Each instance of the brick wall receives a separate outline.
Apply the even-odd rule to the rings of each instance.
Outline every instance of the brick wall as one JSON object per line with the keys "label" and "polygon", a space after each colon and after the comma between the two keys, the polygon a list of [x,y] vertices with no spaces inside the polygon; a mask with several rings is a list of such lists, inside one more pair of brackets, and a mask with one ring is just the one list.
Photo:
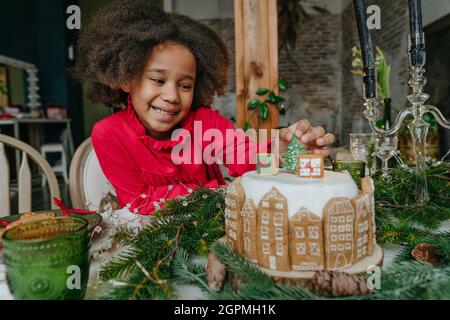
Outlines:
{"label": "brick wall", "polygon": [[304,22],[301,29],[300,47],[291,54],[296,63],[289,60],[284,52],[280,53],[279,68],[279,77],[292,86],[285,94],[288,99],[286,117],[280,117],[281,124],[289,124],[306,117],[315,125],[322,124],[330,133],[340,129],[336,126],[339,113],[342,104],[341,91],[341,70],[339,53],[342,46],[342,34],[340,26],[340,15],[323,14],[315,16],[311,19]]}
{"label": "brick wall", "polygon": [[236,106],[235,85],[236,81],[235,66],[235,40],[234,19],[212,19],[208,20],[199,20],[207,25],[220,35],[225,42],[230,52],[230,67],[227,86],[225,95],[221,97],[216,97],[212,107],[219,110],[225,116],[230,119],[235,118],[236,112]]}
{"label": "brick wall", "polygon": [[[300,47],[290,54],[295,62],[288,58],[284,52],[279,53],[279,78],[287,81],[290,87],[283,95],[287,98],[287,115],[280,117],[280,125],[286,125],[303,118],[307,118],[315,125],[322,125],[330,132],[335,133],[338,139],[338,145],[348,144],[348,133],[353,132],[369,132],[368,122],[363,117],[362,78],[350,73],[352,63],[351,48],[359,44],[358,40],[352,2],[340,15],[326,14],[317,15],[301,24]],[[408,23],[407,0],[390,1],[386,0],[369,0],[368,4],[378,4],[381,9],[381,30],[372,30],[374,45],[379,45],[383,50],[389,62],[392,66],[391,91],[394,106],[403,106],[406,100],[408,75],[407,45]],[[223,114],[231,119],[235,114],[235,75],[234,22],[231,18],[220,20],[202,20],[222,36],[230,49],[232,60],[228,86],[226,95],[215,100],[214,107],[220,109]]]}

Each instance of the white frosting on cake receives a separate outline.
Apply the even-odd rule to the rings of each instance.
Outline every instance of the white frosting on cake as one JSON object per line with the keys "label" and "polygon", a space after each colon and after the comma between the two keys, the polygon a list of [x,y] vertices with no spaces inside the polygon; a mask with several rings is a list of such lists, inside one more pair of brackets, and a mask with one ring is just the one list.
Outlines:
{"label": "white frosting on cake", "polygon": [[294,174],[281,169],[276,176],[261,176],[255,171],[248,172],[241,177],[241,184],[245,192],[245,199],[252,199],[257,207],[262,197],[274,187],[287,199],[288,205],[288,216],[292,217],[300,208],[304,207],[320,217],[322,217],[323,209],[328,201],[332,198],[339,197],[345,197],[352,198],[359,195],[359,191],[357,186],[351,176],[346,172],[341,172],[325,171],[323,178],[319,179],[305,178],[301,178]]}

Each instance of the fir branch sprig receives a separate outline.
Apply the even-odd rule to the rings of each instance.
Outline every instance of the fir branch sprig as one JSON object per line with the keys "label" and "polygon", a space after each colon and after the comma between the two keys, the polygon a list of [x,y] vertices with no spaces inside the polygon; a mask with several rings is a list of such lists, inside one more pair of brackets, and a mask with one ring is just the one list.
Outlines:
{"label": "fir branch sprig", "polygon": [[122,245],[127,245],[131,244],[134,238],[136,237],[137,233],[135,230],[131,230],[126,227],[122,226],[118,226],[113,236],[112,235],[112,240],[117,242],[121,244]]}
{"label": "fir branch sprig", "polygon": [[447,180],[450,176],[450,163],[441,163],[443,164],[427,167],[428,184],[428,188],[430,196],[430,201],[424,204],[417,204],[415,190],[415,175],[414,170],[398,168],[392,169],[390,173],[391,179],[387,181],[378,174],[374,175],[375,187],[377,236],[377,240],[381,243],[411,244],[416,243],[417,239],[430,234],[440,226],[442,222],[450,219],[450,185]]}
{"label": "fir branch sprig", "polygon": [[142,230],[135,234],[128,230],[120,230],[116,235],[116,239],[129,245],[130,249],[113,260],[100,272],[100,278],[104,281],[115,281],[119,283],[105,298],[114,299],[121,299],[125,296],[129,299],[171,299],[176,298],[177,293],[174,287],[174,262],[178,252],[182,250],[190,257],[197,255],[206,255],[211,244],[224,235],[224,189],[213,191],[205,188],[196,190],[188,197],[182,197],[168,201],[164,208],[155,213],[150,221]]}
{"label": "fir branch sprig", "polygon": [[414,226],[410,223],[401,223],[394,219],[391,219],[384,217],[383,218],[376,216],[377,240],[380,243],[401,244],[412,243],[416,243],[419,238],[427,235],[431,232]]}
{"label": "fir branch sprig", "polygon": [[224,243],[218,242],[212,248],[218,259],[227,266],[227,270],[233,273],[238,277],[242,279],[247,279],[251,282],[256,283],[259,285],[264,286],[273,284],[273,280],[267,275],[260,270],[256,265],[249,261],[243,256],[237,253],[228,245]]}
{"label": "fir branch sprig", "polygon": [[238,272],[244,283],[240,287],[239,292],[233,289],[232,284],[227,283],[222,291],[216,293],[212,292],[211,297],[215,299],[253,299],[257,300],[274,299],[304,299],[309,300],[313,299],[346,300],[352,299],[359,300],[386,300],[393,299],[397,300],[408,299],[450,299],[450,265],[443,268],[434,268],[431,266],[413,261],[405,261],[396,263],[381,272],[381,288],[375,291],[369,296],[320,297],[307,289],[299,287],[294,287],[283,285],[278,285],[272,282],[267,279],[261,284],[254,281],[264,277],[259,274],[260,270],[256,271],[254,266],[248,262],[244,262],[241,257],[230,248],[215,246],[215,252],[217,256],[222,262],[226,264],[228,270],[232,269]]}
{"label": "fir branch sprig", "polygon": [[308,290],[301,287],[296,287],[276,284],[271,277],[261,271],[261,269],[241,255],[237,253],[229,246],[223,243],[218,242],[213,246],[213,250],[219,260],[226,265],[227,271],[231,272],[242,281],[238,292],[231,293],[233,289],[231,285],[225,286],[221,292],[211,292],[210,296],[214,299],[256,299],[261,300],[270,299],[274,300],[309,299],[318,299],[316,295]]}
{"label": "fir branch sprig", "polygon": [[192,262],[191,256],[185,250],[181,249],[177,253],[173,264],[174,278],[176,282],[184,284],[195,284],[199,285],[203,292],[209,293],[210,291],[206,278],[206,263],[202,263],[198,264]]}
{"label": "fir branch sprig", "polygon": [[367,297],[367,299],[378,300],[422,300],[445,299],[450,299],[450,267],[440,268],[435,268],[429,265],[416,262],[401,262],[393,265],[381,273],[381,290],[376,291],[373,295]]}

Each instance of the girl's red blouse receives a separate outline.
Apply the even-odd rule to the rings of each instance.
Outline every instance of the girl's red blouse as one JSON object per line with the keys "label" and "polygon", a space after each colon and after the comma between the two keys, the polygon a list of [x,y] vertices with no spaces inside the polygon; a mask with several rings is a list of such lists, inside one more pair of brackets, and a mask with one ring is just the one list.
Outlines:
{"label": "girl's red blouse", "polygon": [[[208,165],[204,163],[200,164],[174,164],[171,157],[172,149],[182,140],[158,140],[146,134],[146,130],[135,113],[131,104],[124,110],[116,113],[96,123],[92,132],[92,143],[102,169],[105,175],[114,187],[121,207],[127,206],[131,212],[142,214],[149,214],[164,206],[165,201],[174,197],[187,195],[196,188],[204,186],[212,188],[217,188],[226,183],[217,164]],[[234,129],[233,123],[209,107],[201,107],[190,112],[178,127],[187,130],[194,140],[194,121],[201,121],[201,137],[206,130],[214,128],[219,130],[224,138],[228,129]],[[229,175],[235,177],[256,169],[256,164],[250,164],[249,155],[255,154],[260,150],[270,153],[270,141],[261,145],[254,143],[245,135],[245,146],[246,156],[244,164],[236,164],[237,160],[230,164],[225,164],[229,171]],[[223,143],[223,158],[227,159],[225,154],[243,150],[234,143]],[[212,142],[202,141],[202,152]]]}

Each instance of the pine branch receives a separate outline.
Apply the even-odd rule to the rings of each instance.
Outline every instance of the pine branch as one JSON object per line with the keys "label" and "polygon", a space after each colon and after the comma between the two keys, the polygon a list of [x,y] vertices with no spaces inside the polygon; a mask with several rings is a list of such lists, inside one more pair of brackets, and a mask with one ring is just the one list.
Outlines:
{"label": "pine branch", "polygon": [[189,254],[184,250],[180,249],[177,254],[174,260],[173,266],[174,274],[175,281],[179,283],[192,284],[198,284],[203,291],[208,294],[211,293],[206,279],[206,264],[196,265],[191,262],[191,258]]}
{"label": "pine branch", "polygon": [[410,223],[405,222],[400,224],[397,220],[376,216],[376,231],[377,241],[380,243],[403,244],[408,243],[417,243],[417,239],[429,234],[429,231],[417,228]]}
{"label": "pine branch", "polygon": [[233,273],[237,277],[241,279],[245,282],[256,283],[261,286],[269,286],[273,284],[273,280],[267,275],[260,270],[256,265],[249,261],[244,257],[237,253],[228,245],[224,243],[217,242],[217,243],[213,245],[212,249],[216,255],[216,256],[222,263],[226,265],[228,271]]}
{"label": "pine branch", "polygon": [[100,280],[105,281],[122,277],[137,270],[137,267],[134,261],[136,253],[130,250],[119,255],[113,260],[104,268],[100,272]]}
{"label": "pine branch", "polygon": [[381,274],[381,290],[368,297],[368,299],[393,299],[397,300],[410,299],[450,299],[450,267],[442,268],[435,268],[431,266],[417,262],[402,262],[392,266]]}
{"label": "pine branch", "polygon": [[130,245],[133,241],[137,234],[137,232],[128,228],[124,226],[119,226],[116,230],[116,231],[112,237],[112,240],[118,242],[123,245]]}
{"label": "pine branch", "polygon": [[[126,284],[114,288],[105,298],[114,299],[122,299],[126,297],[130,299],[172,299],[177,296],[173,286],[180,273],[173,267],[179,252],[183,254],[185,259],[197,255],[207,255],[209,245],[224,235],[224,190],[212,191],[206,188],[196,190],[188,197],[183,197],[169,201],[163,209],[153,214],[153,219],[140,231],[132,236],[128,230],[121,230],[117,237],[129,244],[130,250],[124,254],[120,255],[110,262],[101,272],[101,277],[105,280],[119,279],[126,274]],[[199,268],[192,267],[184,270],[187,274],[191,272],[191,277],[198,277]]]}
{"label": "pine branch", "polygon": [[308,290],[300,287],[294,287],[282,285],[278,285],[273,282],[272,278],[263,272],[254,264],[250,262],[244,257],[235,252],[226,244],[217,242],[212,249],[220,261],[225,264],[228,272],[232,272],[237,278],[241,279],[242,283],[239,288],[239,292],[232,295],[229,293],[230,287],[223,289],[223,293],[212,293],[211,296],[217,299],[236,298],[245,299],[260,300],[271,299],[275,300],[298,299],[315,299],[318,297]]}
{"label": "pine branch", "polygon": [[381,243],[415,243],[417,239],[426,235],[437,229],[443,221],[450,219],[450,201],[446,200],[450,192],[450,186],[447,180],[450,175],[450,163],[441,163],[443,164],[427,167],[428,187],[430,195],[430,201],[424,205],[417,205],[415,191],[415,173],[411,168],[406,169],[398,168],[391,170],[391,181],[385,181],[378,172],[374,177],[375,187],[377,235],[377,240]]}

